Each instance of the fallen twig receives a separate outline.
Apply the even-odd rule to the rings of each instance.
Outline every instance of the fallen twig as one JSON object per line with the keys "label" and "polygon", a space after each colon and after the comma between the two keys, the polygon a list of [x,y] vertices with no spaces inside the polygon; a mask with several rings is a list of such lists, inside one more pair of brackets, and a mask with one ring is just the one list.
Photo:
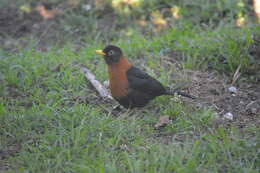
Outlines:
{"label": "fallen twig", "polygon": [[87,80],[90,81],[94,88],[96,89],[100,96],[104,98],[108,98],[112,100],[113,99],[108,90],[97,80],[96,79],[95,75],[91,73],[91,72],[87,67],[81,66],[80,69],[80,71],[84,73]]}
{"label": "fallen twig", "polygon": [[237,81],[241,74],[239,71],[240,71],[241,65],[241,63],[237,68],[233,76],[232,80],[231,85],[234,85],[236,81]]}

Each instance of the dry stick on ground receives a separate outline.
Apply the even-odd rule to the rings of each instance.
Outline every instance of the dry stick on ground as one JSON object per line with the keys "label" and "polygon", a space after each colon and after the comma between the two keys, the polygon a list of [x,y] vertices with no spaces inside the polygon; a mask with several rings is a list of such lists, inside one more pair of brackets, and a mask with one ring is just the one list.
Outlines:
{"label": "dry stick on ground", "polygon": [[93,86],[97,91],[101,97],[111,99],[112,101],[112,97],[107,89],[97,80],[96,79],[95,75],[92,73],[91,72],[89,69],[83,66],[81,66],[80,69],[80,71],[84,73],[87,80],[90,81]]}
{"label": "dry stick on ground", "polygon": [[236,70],[233,76],[232,80],[231,85],[234,85],[236,81],[237,81],[241,74],[239,71],[240,71],[241,65],[241,63]]}

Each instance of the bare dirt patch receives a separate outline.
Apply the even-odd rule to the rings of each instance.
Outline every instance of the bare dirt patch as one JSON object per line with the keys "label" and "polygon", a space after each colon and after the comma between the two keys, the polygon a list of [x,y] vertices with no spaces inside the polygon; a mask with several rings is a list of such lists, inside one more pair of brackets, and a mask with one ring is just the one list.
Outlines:
{"label": "bare dirt patch", "polygon": [[28,14],[20,12],[19,9],[15,8],[8,7],[0,10],[0,35],[5,36],[20,37],[33,31],[34,24],[41,22],[42,20],[41,16],[36,12],[33,12]]}
{"label": "bare dirt patch", "polygon": [[[195,96],[199,99],[194,100],[182,98],[185,104],[190,105],[191,110],[196,110],[200,108],[210,108],[216,111],[217,115],[213,120],[211,126],[216,127],[222,126],[229,128],[230,126],[234,126],[238,127],[242,131],[247,127],[260,125],[260,83],[249,83],[243,82],[235,84],[234,86],[237,90],[237,93],[232,93],[227,89],[231,86],[231,82],[229,77],[225,75],[221,75],[216,72],[206,72],[187,70],[178,70],[180,71],[175,71],[172,77],[176,84],[184,86],[182,89]],[[168,144],[172,142],[173,140],[178,143],[182,143],[189,139],[195,139],[200,135],[195,132],[193,135],[185,134],[167,133],[165,134],[163,129],[159,129],[157,133],[152,136],[151,140],[158,143],[158,138],[161,143]],[[227,113],[231,113],[233,116],[232,120],[225,117]],[[156,138],[156,141],[153,139]]]}
{"label": "bare dirt patch", "polygon": [[36,40],[35,45],[38,47],[43,48],[48,47],[47,43],[48,44],[52,41],[58,40],[57,38],[60,31],[57,29],[59,24],[58,22],[59,17],[54,18],[50,20],[45,20],[35,8],[29,13],[22,12],[20,9],[12,7],[7,7],[0,10],[0,42],[3,48],[8,51],[12,51],[19,47],[27,45],[30,41],[30,39]]}
{"label": "bare dirt patch", "polygon": [[227,113],[231,113],[234,117],[233,121],[240,127],[245,127],[251,124],[260,124],[260,117],[259,119],[260,111],[260,84],[249,83],[243,82],[244,83],[239,83],[234,86],[237,90],[237,92],[233,93],[228,90],[229,87],[231,87],[230,80],[227,76],[218,74],[213,72],[186,71],[185,71],[176,77],[184,78],[190,82],[190,88],[189,86],[190,93],[199,97],[199,99],[192,102],[198,107],[209,106],[216,110],[220,117],[223,117]]}

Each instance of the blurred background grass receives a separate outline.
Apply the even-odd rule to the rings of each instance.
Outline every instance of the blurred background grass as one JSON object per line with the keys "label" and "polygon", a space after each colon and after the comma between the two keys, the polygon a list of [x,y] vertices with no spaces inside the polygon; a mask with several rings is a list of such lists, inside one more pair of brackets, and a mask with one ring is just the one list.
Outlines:
{"label": "blurred background grass", "polygon": [[[234,72],[241,63],[241,71],[252,74],[258,71],[259,59],[254,55],[259,53],[257,46],[259,45],[259,26],[257,22],[258,19],[253,7],[253,1],[245,0],[224,0],[216,1],[200,0],[192,1],[186,0],[182,1],[162,0],[157,1],[153,0],[90,0],[86,1],[82,0],[44,0],[40,1],[30,0],[15,1],[11,4],[4,0],[1,0],[1,11],[2,21],[0,29],[1,33],[1,41],[4,48],[11,49],[31,43],[36,47],[43,50],[55,46],[61,47],[65,44],[70,43],[79,49],[82,47],[91,46],[93,42],[106,44],[116,42],[125,42],[127,47],[132,43],[129,49],[132,55],[137,54],[138,49],[164,49],[168,48],[185,53],[184,61],[187,68],[212,68],[226,72]],[[156,39],[159,43],[151,44],[150,39]],[[131,47],[135,47],[131,51]]]}

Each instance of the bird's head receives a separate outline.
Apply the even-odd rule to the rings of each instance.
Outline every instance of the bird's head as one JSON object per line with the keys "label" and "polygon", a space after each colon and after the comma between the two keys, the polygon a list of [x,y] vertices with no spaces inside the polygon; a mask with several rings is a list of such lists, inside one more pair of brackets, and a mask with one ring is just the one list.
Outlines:
{"label": "bird's head", "polygon": [[104,56],[105,62],[109,65],[115,63],[117,63],[123,55],[123,54],[120,48],[116,46],[110,45],[106,46],[103,50],[97,50],[95,51],[96,53]]}

